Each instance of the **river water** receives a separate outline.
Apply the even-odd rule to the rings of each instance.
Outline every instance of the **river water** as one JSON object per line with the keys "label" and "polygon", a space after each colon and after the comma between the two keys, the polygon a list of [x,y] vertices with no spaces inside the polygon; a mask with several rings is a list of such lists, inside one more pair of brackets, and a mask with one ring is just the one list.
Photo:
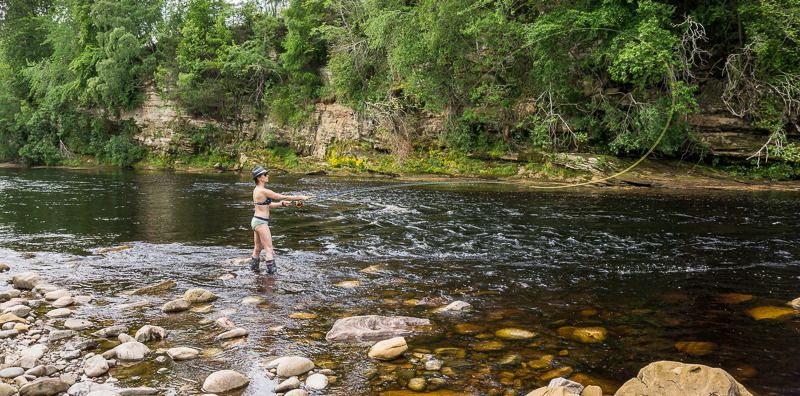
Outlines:
{"label": "river water", "polygon": [[[724,368],[753,392],[781,395],[800,394],[800,318],[756,321],[746,313],[755,306],[781,306],[800,295],[800,195],[790,193],[698,192],[596,189],[543,192],[502,184],[440,184],[404,185],[383,181],[274,174],[270,188],[285,194],[314,194],[320,197],[301,208],[272,209],[271,223],[279,270],[278,276],[254,275],[239,261],[251,251],[252,182],[240,175],[41,169],[0,169],[0,260],[19,270],[37,270],[52,283],[97,296],[97,304],[81,308],[76,315],[103,323],[156,324],[171,330],[170,338],[155,347],[192,346],[205,349],[206,359],[178,363],[149,361],[111,370],[124,384],[156,386],[168,394],[195,393],[206,374],[226,367],[246,373],[253,380],[245,395],[271,394],[276,382],[267,378],[261,365],[268,357],[299,354],[335,371],[336,378],[327,394],[372,394],[401,388],[411,376],[427,377],[430,387],[474,394],[521,394],[546,384],[543,374],[559,368],[584,383],[599,383],[608,394],[652,360],[678,360]],[[435,355],[449,369],[424,373],[415,358],[379,364],[366,357],[366,345],[329,343],[323,337],[337,318],[362,314],[403,315],[430,318],[435,326],[432,334],[408,337],[411,353]],[[162,314],[159,306],[189,287],[205,287],[220,296],[211,313]],[[143,308],[123,310],[118,306],[133,301],[124,291],[171,279],[179,286],[167,296],[139,297],[152,304]],[[213,340],[219,330],[209,320],[224,315],[251,331],[248,338],[225,345]],[[608,331],[604,342],[585,344],[564,335],[563,326],[602,327]],[[459,316],[435,314],[432,310],[457,299],[473,304],[474,311]],[[495,340],[493,332],[510,326],[538,333],[532,340]],[[690,341],[711,342],[693,354],[678,350],[676,343]],[[98,249],[124,244],[131,249],[101,255]],[[244,305],[239,302],[250,295],[264,298],[263,305]],[[298,312],[318,315],[311,319],[293,319],[288,316]],[[154,374],[159,367],[168,367],[168,375]]]}

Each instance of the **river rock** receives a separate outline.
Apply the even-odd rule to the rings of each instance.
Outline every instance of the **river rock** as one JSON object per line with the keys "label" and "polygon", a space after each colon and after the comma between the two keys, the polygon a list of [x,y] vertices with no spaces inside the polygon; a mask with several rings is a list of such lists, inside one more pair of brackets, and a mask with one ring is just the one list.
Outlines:
{"label": "river rock", "polygon": [[44,296],[45,300],[50,301],[54,301],[59,299],[60,298],[69,296],[71,298],[71,294],[68,290],[64,289],[59,289],[57,290],[45,293]]}
{"label": "river rock", "polygon": [[80,304],[89,304],[93,299],[94,298],[90,295],[81,295],[73,297],[74,302]]}
{"label": "river rock", "polygon": [[19,376],[24,374],[25,370],[21,367],[11,367],[0,370],[0,378],[8,378],[12,379]]}
{"label": "river rock", "polygon": [[538,334],[527,330],[515,328],[503,328],[495,332],[495,336],[500,338],[518,340],[523,340],[533,338]]}
{"label": "river rock", "polygon": [[712,353],[716,347],[716,344],[711,342],[689,341],[684,341],[682,342],[677,342],[675,345],[676,349],[680,351],[691,355],[698,356],[704,356]]}
{"label": "river rock", "polygon": [[432,330],[432,326],[429,320],[420,318],[399,316],[388,317],[390,316],[366,315],[368,316],[356,316],[340,319],[335,322],[332,328],[326,335],[326,340],[331,341],[359,341],[382,340],[393,337],[409,335],[415,332],[428,331]]}
{"label": "river rock", "polygon": [[350,280],[346,281],[342,281],[335,284],[335,286],[343,288],[351,289],[356,288],[362,286],[362,282],[357,280]]}
{"label": "river rock", "polygon": [[59,288],[61,287],[41,282],[43,283],[38,283],[32,290],[33,292],[41,295],[45,295],[47,293],[61,289]]}
{"label": "river rock", "polygon": [[475,343],[471,346],[473,350],[481,352],[496,351],[502,350],[506,347],[504,343],[500,341],[494,340],[487,341],[483,341]]}
{"label": "river rock", "polygon": [[219,317],[215,322],[216,325],[225,329],[231,329],[236,328],[236,327],[235,323],[226,317]]}
{"label": "river rock", "polygon": [[216,340],[223,340],[241,337],[247,336],[250,332],[246,329],[240,327],[225,332],[216,336]]}
{"label": "river rock", "polygon": [[41,378],[22,386],[19,390],[20,396],[52,396],[68,390],[69,385],[60,379],[52,378]]}
{"label": "river rock", "polygon": [[768,320],[766,319],[774,320],[788,318],[797,314],[798,312],[791,308],[774,306],[760,306],[747,310],[747,314],[753,318],[757,320]]}
{"label": "river rock", "polygon": [[183,298],[190,303],[205,303],[214,301],[218,298],[215,294],[205,289],[201,288],[193,288],[186,291]]}
{"label": "river rock", "polygon": [[87,320],[79,319],[74,319],[70,318],[65,320],[64,325],[67,329],[79,331],[92,327],[93,323]]}
{"label": "river rock", "polygon": [[48,335],[47,341],[51,343],[71,338],[77,335],[77,332],[70,330],[52,330]]}
{"label": "river rock", "polygon": [[115,354],[118,360],[129,361],[136,361],[143,360],[146,355],[150,353],[150,349],[145,345],[139,342],[134,341],[121,344],[114,348]]}
{"label": "river rock", "polygon": [[73,313],[73,311],[67,308],[59,308],[47,312],[45,315],[51,318],[63,318],[69,316]]}
{"label": "river rock", "polygon": [[292,376],[279,384],[274,390],[275,393],[283,393],[290,390],[298,388],[301,384],[297,376]]}
{"label": "river rock", "polygon": [[135,335],[136,340],[143,343],[155,340],[161,340],[166,339],[167,335],[166,330],[161,327],[157,326],[145,325],[138,330]]}
{"label": "river rock", "polygon": [[580,395],[584,391],[584,386],[577,382],[573,381],[560,377],[552,379],[548,384],[547,387],[550,388],[564,387],[570,392]]}
{"label": "river rock", "polygon": [[438,308],[433,312],[439,313],[458,312],[462,312],[472,310],[472,305],[463,301],[454,301],[446,306]]}
{"label": "river rock", "polygon": [[306,388],[313,390],[323,390],[328,386],[329,380],[326,375],[321,374],[318,373],[310,375],[306,380],[305,383]]}
{"label": "river rock", "polygon": [[137,387],[135,388],[125,388],[117,389],[117,392],[122,396],[136,396],[155,395],[159,395],[159,390],[154,388],[148,387]]}
{"label": "river rock", "polygon": [[9,289],[11,290],[0,291],[0,302],[5,302],[20,295],[20,291],[16,289]]}
{"label": "river rock", "polygon": [[122,395],[118,392],[114,390],[94,390],[90,392],[85,396],[120,396]]}
{"label": "river rock", "polygon": [[390,339],[384,340],[376,343],[369,349],[368,356],[375,359],[384,360],[391,360],[403,354],[408,348],[406,341],[404,337],[395,337]]}
{"label": "river rock", "polygon": [[202,387],[203,391],[214,393],[222,393],[227,392],[247,386],[249,383],[249,379],[242,374],[232,370],[221,370],[213,373],[206,378]]}
{"label": "river rock", "polygon": [[0,331],[0,339],[4,339],[11,338],[18,335],[19,331],[15,329],[10,329],[12,330],[4,330]]}
{"label": "river rock", "polygon": [[89,377],[97,377],[105,374],[109,370],[109,366],[107,360],[100,355],[95,355],[85,361],[83,368],[84,368],[84,373]]}
{"label": "river rock", "polygon": [[17,393],[17,389],[14,387],[10,385],[4,383],[0,383],[0,396],[13,396]]}
{"label": "river rock", "polygon": [[296,319],[302,319],[307,320],[314,319],[318,318],[318,315],[313,313],[303,312],[297,312],[289,315],[289,318]]}
{"label": "river rock", "polygon": [[580,396],[603,396],[603,391],[601,387],[596,385],[587,385],[581,393]]}
{"label": "river rock", "polygon": [[241,304],[248,305],[258,305],[263,304],[266,300],[263,298],[259,296],[248,296],[241,300]]}
{"label": "river rock", "polygon": [[[49,351],[49,347],[43,344],[35,344],[31,346],[22,350],[20,354],[21,360],[27,358],[36,360],[42,357],[46,354],[45,353]],[[35,366],[26,367],[26,368],[31,368]]]}
{"label": "river rock", "polygon": [[468,335],[477,334],[482,332],[486,330],[486,326],[478,324],[470,323],[459,323],[454,326],[454,330],[457,334],[464,335]]}
{"label": "river rock", "polygon": [[791,306],[796,310],[800,310],[800,297],[799,297],[795,299],[787,303],[787,304]]}
{"label": "river rock", "polygon": [[565,326],[558,329],[559,336],[570,338],[583,343],[600,343],[604,341],[607,335],[607,330],[602,327],[583,327]]}
{"label": "river rock", "polygon": [[130,335],[123,333],[121,334],[119,334],[117,338],[118,339],[120,343],[124,343],[137,341],[135,338],[130,336]]}
{"label": "river rock", "polygon": [[308,396],[308,392],[302,389],[294,389],[284,394],[284,396]]}
{"label": "river rock", "polygon": [[1,315],[0,316],[0,325],[10,322],[23,323],[28,323],[28,321],[12,313],[5,313]]}
{"label": "river rock", "polygon": [[131,294],[136,295],[149,295],[161,293],[170,290],[176,286],[176,282],[172,280],[168,280],[157,284],[147,286],[133,291]]}
{"label": "river rock", "polygon": [[424,391],[426,386],[427,386],[427,382],[425,378],[415,377],[417,378],[412,378],[409,380],[407,385],[409,389],[410,389],[416,392],[420,392]]}
{"label": "river rock", "polygon": [[70,296],[64,296],[52,302],[52,306],[57,308],[61,308],[69,306],[73,304],[74,302],[73,298]]}
{"label": "river rock", "polygon": [[162,306],[162,311],[166,313],[171,313],[180,312],[188,310],[190,306],[189,302],[182,298],[178,298],[180,299],[173,300],[166,303]]}
{"label": "river rock", "polygon": [[41,277],[37,274],[33,272],[21,272],[23,273],[15,274],[12,278],[12,283],[16,289],[28,290],[32,290],[35,286],[41,282]]}
{"label": "river rock", "polygon": [[10,313],[17,316],[18,317],[25,317],[31,312],[31,308],[25,305],[15,305],[4,309],[2,313]]}
{"label": "river rock", "polygon": [[94,332],[93,335],[103,338],[115,338],[119,336],[119,334],[126,333],[130,330],[126,325],[113,325]]}
{"label": "river rock", "polygon": [[174,360],[177,361],[190,360],[195,358],[199,356],[200,351],[196,349],[187,347],[175,347],[167,350],[167,354]]}
{"label": "river rock", "polygon": [[738,396],[752,396],[752,394],[748,391],[729,374],[722,369],[696,364],[688,364],[670,361],[659,361],[650,364],[641,369],[636,377],[623,384],[615,394],[617,396],[638,396],[642,395],[655,396],[690,395],[715,395]]}
{"label": "river rock", "polygon": [[10,271],[10,266],[4,263],[0,263],[0,272]]}
{"label": "river rock", "polygon": [[265,367],[268,369],[277,368],[277,374],[281,377],[288,377],[301,375],[311,370],[315,367],[314,363],[310,360],[306,358],[298,356],[287,356],[278,358],[268,363]]}
{"label": "river rock", "polygon": [[578,396],[580,395],[569,391],[569,389],[565,387],[553,387],[546,386],[537,389],[525,395],[528,396]]}

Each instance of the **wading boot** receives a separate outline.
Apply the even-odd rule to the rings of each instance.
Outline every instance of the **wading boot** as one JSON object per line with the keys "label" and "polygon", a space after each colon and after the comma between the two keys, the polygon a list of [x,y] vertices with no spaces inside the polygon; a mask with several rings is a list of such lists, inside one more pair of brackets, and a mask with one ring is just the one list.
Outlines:
{"label": "wading boot", "polygon": [[266,270],[268,274],[274,274],[277,272],[277,268],[275,263],[274,260],[266,260],[265,262],[266,266]]}
{"label": "wading boot", "polygon": [[252,257],[251,260],[250,268],[251,270],[256,272],[260,272],[259,263],[260,259],[256,257]]}

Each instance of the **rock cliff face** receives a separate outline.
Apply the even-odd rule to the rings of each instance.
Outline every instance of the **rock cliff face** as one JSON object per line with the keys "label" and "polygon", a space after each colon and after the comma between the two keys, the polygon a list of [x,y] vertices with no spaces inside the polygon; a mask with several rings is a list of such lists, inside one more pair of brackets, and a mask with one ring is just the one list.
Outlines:
{"label": "rock cliff face", "polygon": [[[442,116],[424,115],[406,125],[406,134],[391,133],[380,123],[360,115],[353,109],[337,103],[318,103],[308,121],[301,127],[293,129],[263,121],[247,120],[235,125],[190,116],[181,112],[177,103],[163,99],[155,89],[150,88],[145,91],[146,99],[140,108],[122,115],[121,119],[131,119],[140,127],[140,132],[135,138],[143,145],[159,153],[191,152],[191,145],[185,132],[210,126],[228,131],[244,138],[259,138],[270,134],[281,140],[290,142],[301,154],[323,159],[330,144],[336,142],[366,142],[378,149],[398,151],[410,148],[411,135],[416,140],[426,140],[435,139],[444,126]],[[754,153],[766,140],[768,132],[754,127],[742,119],[732,116],[715,106],[705,108],[699,113],[689,117],[689,122],[701,140],[714,156],[744,158]]]}

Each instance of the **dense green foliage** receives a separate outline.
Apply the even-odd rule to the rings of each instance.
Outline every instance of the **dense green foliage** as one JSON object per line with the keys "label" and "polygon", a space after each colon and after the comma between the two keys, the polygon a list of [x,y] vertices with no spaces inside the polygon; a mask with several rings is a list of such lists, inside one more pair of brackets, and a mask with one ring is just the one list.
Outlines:
{"label": "dense green foliage", "polygon": [[[723,100],[731,113],[750,119],[773,133],[763,153],[796,161],[797,147],[787,143],[786,133],[799,125],[800,93],[800,0],[740,0],[732,4],[711,1],[669,2],[650,0],[583,0],[564,2],[534,0],[254,0],[232,2],[213,0],[3,0],[0,13],[0,160],[20,159],[32,163],[55,164],[77,153],[125,166],[146,156],[132,139],[137,131],[124,114],[140,105],[145,89],[154,89],[180,104],[184,113],[237,126],[246,120],[269,119],[289,125],[302,125],[316,102],[334,100],[352,107],[398,138],[414,140],[407,128],[426,114],[440,115],[445,121],[438,141],[424,143],[431,149],[494,153],[521,148],[548,150],[577,149],[623,155],[644,153],[661,135],[665,123],[672,121],[657,151],[667,156],[700,150],[687,125],[687,116],[697,110],[696,96],[708,78],[724,82]],[[186,132],[194,152],[220,156],[227,148],[242,146],[239,135],[212,127]]]}

